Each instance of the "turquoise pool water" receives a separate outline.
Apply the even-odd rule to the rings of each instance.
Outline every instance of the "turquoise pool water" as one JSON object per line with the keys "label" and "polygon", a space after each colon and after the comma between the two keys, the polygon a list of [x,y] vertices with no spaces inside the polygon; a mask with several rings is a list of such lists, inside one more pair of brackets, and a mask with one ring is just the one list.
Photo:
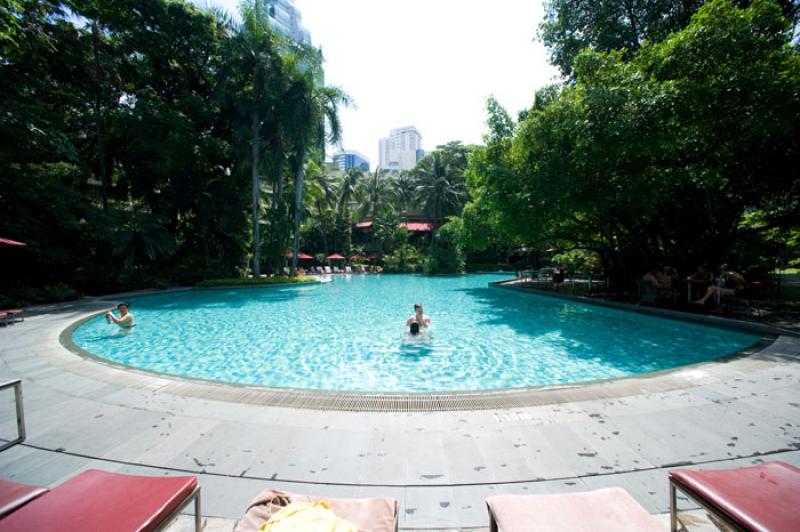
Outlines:
{"label": "turquoise pool water", "polygon": [[[556,384],[610,378],[665,369],[724,356],[755,343],[759,337],[748,334],[489,287],[487,283],[505,278],[497,275],[475,275],[459,277],[432,277],[405,275],[336,277],[332,283],[301,286],[189,291],[130,299],[137,326],[127,336],[98,316],[77,328],[72,337],[78,346],[94,354],[119,363],[168,374],[239,383],[298,388],[349,391],[411,391],[482,390]],[[404,323],[415,302],[421,302],[432,321],[430,339],[406,339]]]}

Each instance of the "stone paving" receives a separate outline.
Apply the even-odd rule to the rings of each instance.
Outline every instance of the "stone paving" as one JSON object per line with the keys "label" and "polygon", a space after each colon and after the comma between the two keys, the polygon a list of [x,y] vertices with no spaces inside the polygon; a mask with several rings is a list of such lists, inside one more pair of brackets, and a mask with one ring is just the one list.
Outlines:
{"label": "stone paving", "polygon": [[[493,494],[555,493],[621,485],[652,514],[668,511],[667,471],[674,467],[729,468],[778,459],[800,466],[800,337],[782,336],[757,354],[689,367],[664,378],[682,378],[685,385],[664,390],[655,385],[661,377],[632,379],[629,395],[606,394],[607,387],[588,385],[594,396],[583,400],[509,409],[445,412],[352,412],[291,409],[220,399],[229,395],[190,391],[192,382],[115,368],[71,353],[58,343],[59,334],[72,322],[111,304],[96,300],[58,307],[0,330],[0,380],[23,378],[28,440],[0,454],[0,477],[27,483],[53,486],[88,468],[143,474],[194,474],[200,477],[207,530],[230,530],[252,497],[265,487],[337,497],[392,496],[399,500],[402,529],[480,529],[488,525],[484,499]],[[10,439],[14,435],[13,393],[0,394],[0,437]]]}

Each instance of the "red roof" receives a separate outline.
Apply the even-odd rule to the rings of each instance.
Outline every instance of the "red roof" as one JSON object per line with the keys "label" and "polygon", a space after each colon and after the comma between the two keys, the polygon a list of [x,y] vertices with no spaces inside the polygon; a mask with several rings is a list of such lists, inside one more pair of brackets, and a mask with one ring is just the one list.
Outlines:
{"label": "red roof", "polygon": [[406,227],[409,231],[414,232],[418,232],[433,231],[433,224],[426,222],[403,222],[398,225],[401,227]]}
{"label": "red roof", "polygon": [[362,221],[355,224],[356,229],[357,228],[367,228],[372,226],[373,224],[374,223],[370,220],[366,220],[368,221]]}

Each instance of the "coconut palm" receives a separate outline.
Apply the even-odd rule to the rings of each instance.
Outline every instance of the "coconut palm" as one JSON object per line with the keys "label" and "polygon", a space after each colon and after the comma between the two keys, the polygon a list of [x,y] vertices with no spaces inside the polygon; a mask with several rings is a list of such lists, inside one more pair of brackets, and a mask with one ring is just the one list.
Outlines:
{"label": "coconut palm", "polygon": [[283,104],[287,107],[289,120],[286,125],[287,136],[292,144],[292,150],[289,159],[290,166],[295,176],[295,196],[293,254],[291,270],[293,276],[296,271],[303,203],[304,169],[305,162],[311,148],[324,149],[325,142],[333,144],[339,143],[341,138],[341,126],[338,114],[339,105],[349,105],[350,99],[340,88],[331,86],[320,86],[315,82],[316,74],[321,66],[321,54],[316,50],[303,48],[290,59],[296,62],[293,79],[283,97]]}
{"label": "coconut palm", "polygon": [[449,173],[450,168],[443,162],[440,152],[435,152],[421,161],[415,169],[418,181],[416,192],[425,214],[439,223],[449,215],[459,215],[467,198],[467,195],[462,176]]}
{"label": "coconut palm", "polygon": [[365,182],[364,180],[361,186],[361,193],[364,200],[358,210],[358,215],[360,219],[369,218],[374,220],[386,210],[392,207],[392,201],[395,196],[395,191],[391,181],[386,170],[377,167]]}
{"label": "coconut palm", "polygon": [[246,96],[244,103],[249,120],[250,168],[252,187],[253,254],[254,258],[253,272],[256,277],[260,275],[261,244],[260,239],[260,203],[261,187],[260,177],[262,153],[263,149],[261,135],[265,117],[269,108],[268,97],[270,93],[268,89],[270,71],[278,59],[277,38],[270,32],[268,10],[264,0],[246,0],[241,4],[240,11],[241,23],[232,25],[234,34],[231,40],[233,50],[231,55],[241,61],[241,72],[248,72],[243,90]]}
{"label": "coconut palm", "polygon": [[416,191],[417,183],[413,175],[408,171],[401,171],[393,180],[393,184],[394,194],[397,200],[401,214],[405,214],[409,208],[413,205],[416,198]]}

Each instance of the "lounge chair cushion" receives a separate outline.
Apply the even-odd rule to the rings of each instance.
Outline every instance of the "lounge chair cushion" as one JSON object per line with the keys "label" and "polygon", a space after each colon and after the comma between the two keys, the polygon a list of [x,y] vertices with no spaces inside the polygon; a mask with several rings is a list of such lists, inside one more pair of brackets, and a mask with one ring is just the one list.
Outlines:
{"label": "lounge chair cushion", "polygon": [[675,470],[670,472],[670,478],[691,494],[699,496],[703,502],[711,504],[734,521],[751,530],[788,531],[800,531],[800,468],[781,462],[771,462],[760,465],[738,469],[718,470]]}
{"label": "lounge chair cushion", "polygon": [[235,532],[255,532],[275,514],[291,502],[306,502],[327,501],[336,516],[349,522],[356,526],[360,532],[395,532],[398,504],[396,499],[385,498],[338,499],[326,497],[299,495],[270,489],[266,489],[257,495],[249,506],[247,512],[237,525]]}
{"label": "lounge chair cushion", "polygon": [[0,518],[9,514],[36,498],[46,493],[49,489],[42,487],[28,485],[0,479]]}
{"label": "lounge chair cushion", "polygon": [[37,498],[0,521],[3,532],[26,531],[45,531],[62,532],[67,530],[100,531],[122,530],[148,532],[156,529],[197,487],[197,478],[172,476],[150,477],[119,474],[90,469],[55,487],[48,493]]}
{"label": "lounge chair cushion", "polygon": [[597,532],[608,531],[621,532],[660,531],[664,529],[658,520],[647,512],[622,488],[606,488],[587,492],[583,492],[543,495],[508,495],[492,496],[487,499],[487,504],[502,532],[528,531],[547,532]]}

